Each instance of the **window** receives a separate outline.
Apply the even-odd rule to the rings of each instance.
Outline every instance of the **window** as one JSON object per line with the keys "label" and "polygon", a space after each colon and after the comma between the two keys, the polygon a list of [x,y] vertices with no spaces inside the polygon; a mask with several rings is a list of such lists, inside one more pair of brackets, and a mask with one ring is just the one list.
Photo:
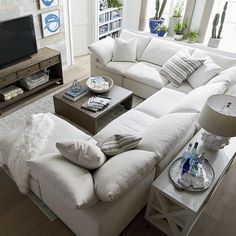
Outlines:
{"label": "window", "polygon": [[[228,0],[228,5],[224,24],[221,36],[222,38],[221,40],[218,48],[222,50],[229,51],[229,52],[236,53],[236,0]],[[212,12],[208,26],[206,34],[204,41],[205,44],[207,44],[209,39],[211,36],[212,27],[212,23],[216,13],[220,13],[221,16],[223,9],[223,8],[226,1],[224,0],[215,0],[215,4],[214,4]],[[219,28],[220,23],[220,21],[217,28],[217,33]]]}
{"label": "window", "polygon": [[[169,19],[173,13],[174,7],[178,0],[168,0],[164,11],[162,17],[163,18],[165,18],[165,23],[168,27]],[[143,31],[149,31],[149,18],[150,18],[154,17],[155,13],[155,8],[156,0],[148,0],[147,8],[146,21],[145,30]],[[162,1],[160,1],[160,4],[162,4]]]}

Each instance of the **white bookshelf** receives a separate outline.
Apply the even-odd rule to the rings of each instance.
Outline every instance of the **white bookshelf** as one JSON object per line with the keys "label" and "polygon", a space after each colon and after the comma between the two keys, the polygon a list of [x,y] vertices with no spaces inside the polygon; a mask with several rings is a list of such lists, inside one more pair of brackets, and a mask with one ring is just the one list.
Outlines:
{"label": "white bookshelf", "polygon": [[[124,8],[123,7],[119,8],[107,8],[103,10],[99,10],[100,0],[95,0],[94,7],[94,25],[93,29],[94,33],[94,42],[100,40],[105,37],[110,36],[114,38],[119,36],[122,27],[123,13]],[[123,4],[123,0],[120,0],[120,3]]]}

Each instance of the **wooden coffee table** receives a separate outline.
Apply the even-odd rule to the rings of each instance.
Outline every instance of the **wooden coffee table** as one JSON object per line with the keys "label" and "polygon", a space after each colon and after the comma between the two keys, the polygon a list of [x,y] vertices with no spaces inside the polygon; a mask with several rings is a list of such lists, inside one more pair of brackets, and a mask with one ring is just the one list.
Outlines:
{"label": "wooden coffee table", "polygon": [[[75,102],[73,102],[63,97],[65,90],[53,96],[55,109],[56,114],[60,115],[79,125],[87,130],[92,134],[97,134],[97,123],[99,119],[105,115],[111,110],[120,105],[124,105],[127,109],[131,109],[132,107],[133,96],[133,92],[131,91],[116,85],[114,85],[112,89],[108,92],[101,94],[104,96],[110,97],[111,101],[109,105],[101,111],[95,112],[90,111],[85,109],[81,107],[83,103],[87,101],[91,96],[96,96],[96,94],[90,91],[87,95]],[[85,79],[80,84],[85,87]]]}

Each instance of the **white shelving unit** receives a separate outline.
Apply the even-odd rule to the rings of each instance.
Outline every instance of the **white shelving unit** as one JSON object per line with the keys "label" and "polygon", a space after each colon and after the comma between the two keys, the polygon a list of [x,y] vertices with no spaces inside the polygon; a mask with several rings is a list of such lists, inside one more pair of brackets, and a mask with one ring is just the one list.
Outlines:
{"label": "white shelving unit", "polygon": [[[94,19],[95,23],[93,29],[94,34],[93,36],[94,42],[100,40],[105,37],[110,36],[114,38],[119,36],[120,31],[122,27],[122,23],[123,13],[124,8],[123,7],[119,8],[107,8],[103,10],[100,10],[99,6],[100,4],[100,0],[95,0],[94,7],[95,11],[94,12]],[[123,0],[120,0],[120,3],[123,4]]]}

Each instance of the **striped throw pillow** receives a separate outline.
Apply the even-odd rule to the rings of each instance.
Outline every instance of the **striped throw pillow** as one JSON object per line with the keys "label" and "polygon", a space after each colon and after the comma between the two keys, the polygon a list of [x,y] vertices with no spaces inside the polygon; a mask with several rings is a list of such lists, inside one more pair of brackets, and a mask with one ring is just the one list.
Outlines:
{"label": "striped throw pillow", "polygon": [[98,145],[104,153],[108,156],[112,156],[117,155],[124,152],[134,148],[135,147],[136,147],[141,140],[142,139],[141,137],[137,137],[129,134],[125,134],[121,135],[117,134],[107,138],[99,143],[98,144]]}
{"label": "striped throw pillow", "polygon": [[205,59],[199,59],[192,56],[187,52],[183,51],[181,51],[176,54],[166,62],[160,70],[160,74],[167,79],[176,87],[180,86],[188,77],[204,63]]}

